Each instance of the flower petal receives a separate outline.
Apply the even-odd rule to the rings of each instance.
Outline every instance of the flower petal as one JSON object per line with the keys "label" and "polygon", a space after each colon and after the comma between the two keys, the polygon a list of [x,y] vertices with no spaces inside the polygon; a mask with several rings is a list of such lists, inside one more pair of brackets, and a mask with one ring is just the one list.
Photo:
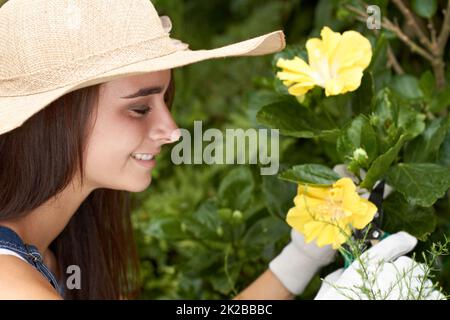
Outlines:
{"label": "flower petal", "polygon": [[298,185],[297,191],[299,195],[306,195],[306,196],[318,199],[323,200],[329,196],[330,188],[328,187],[317,187],[312,185],[300,184]]}
{"label": "flower petal", "polygon": [[342,37],[331,58],[330,63],[335,73],[339,73],[343,69],[358,67],[364,70],[369,65],[372,57],[372,52],[371,45],[368,39],[363,36],[359,33],[351,30],[343,33]]}
{"label": "flower petal", "polygon": [[351,233],[352,227],[362,229],[372,220],[377,210],[376,206],[369,201],[359,196],[357,189],[352,179],[345,177],[335,182],[332,186],[321,187],[310,185],[298,184],[297,195],[294,199],[295,207],[291,208],[286,217],[287,223],[296,230],[304,234],[307,243],[315,239],[318,246],[322,246],[330,244],[336,249],[343,243],[347,241]]}
{"label": "flower petal", "polygon": [[296,207],[294,207],[289,210],[287,215],[286,218],[286,222],[293,228],[303,233],[304,231],[304,226],[311,221],[313,221],[311,215],[307,214],[303,211]]}
{"label": "flower petal", "polygon": [[377,208],[374,204],[369,201],[365,199],[360,199],[359,206],[357,214],[352,215],[352,220],[351,224],[356,228],[358,229],[362,229],[368,225],[373,219],[378,209]]}
{"label": "flower petal", "polygon": [[277,62],[276,66],[281,68],[285,71],[287,71],[295,73],[302,73],[307,74],[311,72],[311,69],[309,65],[303,60],[296,56],[292,59],[287,59],[279,58]]}
{"label": "flower petal", "polygon": [[307,82],[313,85],[315,85],[314,81],[309,75],[302,73],[297,73],[288,71],[284,72],[285,71],[279,71],[281,72],[277,72],[277,77],[281,80],[285,80],[295,82]]}
{"label": "flower petal", "polygon": [[308,92],[308,91],[314,87],[314,85],[312,85],[309,83],[297,83],[299,84],[292,85],[292,86],[288,88],[288,92],[292,95],[297,96],[301,96]]}
{"label": "flower petal", "polygon": [[334,78],[327,81],[326,80],[325,87],[325,92],[326,96],[337,95],[343,93],[344,85],[342,81],[338,78]]}
{"label": "flower petal", "polygon": [[362,77],[363,77],[363,69],[359,67],[357,67],[353,68],[343,69],[338,75],[339,82],[342,84],[342,93],[350,92],[355,90],[360,86]]}
{"label": "flower petal", "polygon": [[340,42],[342,38],[341,34],[337,32],[332,31],[329,27],[326,26],[322,28],[321,33],[322,40],[323,46],[323,50],[325,51],[325,55],[330,58],[333,54]]}

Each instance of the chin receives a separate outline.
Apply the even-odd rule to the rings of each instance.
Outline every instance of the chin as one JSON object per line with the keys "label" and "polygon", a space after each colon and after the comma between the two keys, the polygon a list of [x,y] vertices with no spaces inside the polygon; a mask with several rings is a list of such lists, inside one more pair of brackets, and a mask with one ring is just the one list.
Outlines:
{"label": "chin", "polygon": [[142,192],[148,189],[148,188],[151,184],[151,177],[150,179],[147,183],[143,184],[137,184],[131,185],[123,189],[123,190],[128,191],[133,193],[137,193]]}

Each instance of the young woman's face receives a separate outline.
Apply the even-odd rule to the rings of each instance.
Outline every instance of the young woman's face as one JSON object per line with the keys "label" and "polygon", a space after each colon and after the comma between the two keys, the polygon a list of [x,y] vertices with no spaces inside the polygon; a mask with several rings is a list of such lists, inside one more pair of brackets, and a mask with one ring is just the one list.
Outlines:
{"label": "young woman's face", "polygon": [[172,117],[165,100],[165,94],[170,82],[170,69],[141,75],[120,78],[106,83],[101,83],[97,118],[91,135],[89,139],[85,159],[85,178],[89,184],[95,188],[104,188],[134,192],[139,192],[145,190],[151,182],[151,172],[155,165],[155,160],[148,161],[137,160],[131,156],[136,153],[149,154],[157,157],[162,145],[177,141],[180,135],[178,128]]}

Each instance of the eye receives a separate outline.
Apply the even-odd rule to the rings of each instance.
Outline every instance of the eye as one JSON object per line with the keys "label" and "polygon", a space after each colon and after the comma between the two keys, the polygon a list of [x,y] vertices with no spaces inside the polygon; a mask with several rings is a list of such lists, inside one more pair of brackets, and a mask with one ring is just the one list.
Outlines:
{"label": "eye", "polygon": [[140,106],[142,107],[137,107],[132,109],[133,113],[138,115],[138,117],[144,116],[151,111],[151,108],[148,106]]}

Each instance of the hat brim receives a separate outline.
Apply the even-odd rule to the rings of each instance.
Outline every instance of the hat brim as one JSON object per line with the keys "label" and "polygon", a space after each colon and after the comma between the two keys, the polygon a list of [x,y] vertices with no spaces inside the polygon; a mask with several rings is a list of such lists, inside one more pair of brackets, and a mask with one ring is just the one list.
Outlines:
{"label": "hat brim", "polygon": [[109,81],[122,77],[175,68],[206,60],[221,58],[243,56],[255,56],[269,54],[283,50],[285,47],[285,40],[283,32],[279,30],[261,36],[222,47],[208,50],[183,50],[177,51],[171,54],[138,62],[123,66],[98,75],[92,78],[87,79],[49,91],[34,94],[12,97],[0,97],[0,134],[10,131],[20,126],[33,115],[63,95],[81,88]]}

